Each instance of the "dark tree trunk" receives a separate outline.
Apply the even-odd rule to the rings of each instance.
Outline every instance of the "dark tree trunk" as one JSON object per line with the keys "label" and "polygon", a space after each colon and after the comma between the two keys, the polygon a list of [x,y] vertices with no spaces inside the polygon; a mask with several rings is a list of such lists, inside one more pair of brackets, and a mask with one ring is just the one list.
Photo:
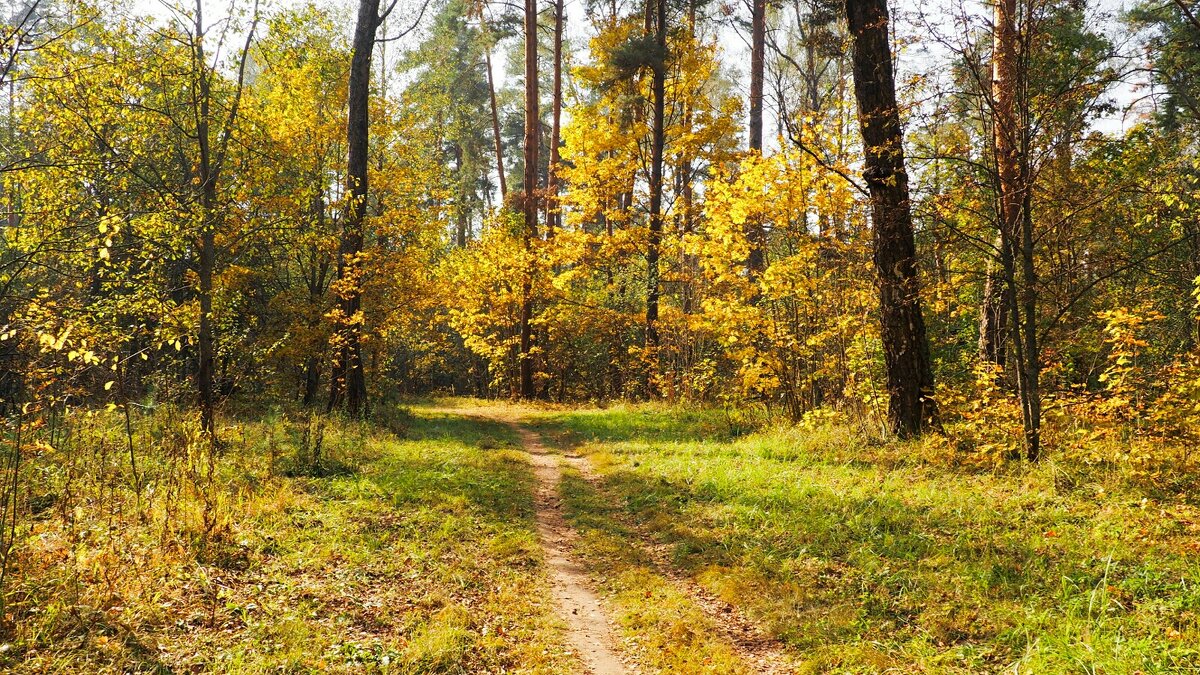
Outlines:
{"label": "dark tree trunk", "polygon": [[200,316],[198,334],[198,363],[197,378],[202,430],[211,435],[215,433],[215,341],[213,333],[213,277],[215,265],[215,225],[213,221],[215,210],[215,187],[211,178],[204,178],[202,170],[202,206],[203,220],[199,253],[198,275]]}
{"label": "dark tree trunk", "polygon": [[[750,151],[761,155],[763,147],[763,114],[765,59],[766,0],[752,0],[751,33],[751,45],[748,141]],[[765,225],[757,219],[746,224],[746,233],[749,240],[750,249],[747,261],[747,268],[750,280],[753,282],[765,271],[766,261],[765,251],[766,243]]]}
{"label": "dark tree trunk", "polygon": [[[679,231],[685,236],[690,235],[694,230],[694,205],[695,201],[693,160],[691,153],[683,153],[678,171],[679,194],[681,206]],[[692,314],[694,310],[694,302],[696,294],[695,281],[699,273],[697,256],[684,252],[682,256],[683,282],[681,289],[681,308],[684,314]],[[696,38],[696,0],[688,0],[688,35],[690,40],[694,42]],[[683,128],[691,131],[694,119],[694,110],[689,96],[683,103]]]}
{"label": "dark tree trunk", "polygon": [[1030,193],[1030,172],[1028,162],[1029,131],[1024,112],[1027,102],[1023,97],[1024,79],[1019,32],[1017,28],[1018,0],[998,0],[994,10],[993,70],[992,90],[994,111],[993,134],[995,151],[998,223],[998,235],[1001,240],[1003,274],[1008,287],[1005,296],[1006,310],[1010,315],[1018,386],[1025,440],[1025,457],[1035,462],[1040,456],[1041,405],[1040,400],[1040,352],[1037,321],[1037,284]]}
{"label": "dark tree trunk", "polygon": [[1004,296],[1004,278],[1002,270],[998,270],[994,262],[989,260],[986,274],[980,310],[980,333],[978,347],[980,360],[1003,368],[1007,362],[1006,336],[1008,313],[1008,305]]}
{"label": "dark tree trunk", "polygon": [[302,396],[302,402],[304,406],[312,406],[316,400],[320,386],[320,370],[319,359],[315,356],[310,356],[306,359],[304,388]]}
{"label": "dark tree trunk", "polygon": [[562,52],[563,44],[564,0],[556,0],[555,7],[554,29],[552,127],[549,149],[550,153],[547,183],[547,213],[546,233],[548,238],[552,237],[556,228],[561,228],[561,217],[559,199],[558,169],[560,160],[559,150],[561,130],[562,94]]}
{"label": "dark tree trunk", "polygon": [[[526,252],[530,253],[537,235],[537,211],[539,116],[537,32],[538,28],[536,0],[525,0],[525,124],[524,147],[524,191],[523,200],[524,222],[524,239]],[[532,351],[532,269],[526,268],[522,285],[522,302],[520,310],[519,360],[520,398],[528,400],[533,399],[536,395],[534,384],[534,365]]]}
{"label": "dark tree trunk", "polygon": [[200,310],[197,341],[198,355],[196,376],[202,428],[215,445],[216,372],[216,347],[213,310],[213,282],[216,265],[216,231],[222,218],[218,204],[218,187],[232,132],[238,113],[248,53],[258,20],[256,10],[241,53],[237,69],[236,89],[214,143],[212,119],[212,79],[217,76],[208,61],[204,47],[203,3],[197,0],[195,7],[193,44],[193,76],[197,94],[195,114],[198,155],[196,165],[196,181],[201,212],[197,267],[197,298]]}
{"label": "dark tree trunk", "polygon": [[[320,326],[324,293],[327,288],[327,277],[330,267],[330,258],[317,245],[310,245],[307,256],[309,269],[305,281],[309,296],[309,329],[315,333]],[[306,406],[314,405],[319,394],[321,379],[321,359],[314,353],[306,359],[302,403]],[[325,210],[326,206],[323,194],[322,179],[323,172],[319,171],[314,179],[311,212],[312,228],[315,233],[325,233],[326,225]]]}
{"label": "dark tree trunk", "polygon": [[340,324],[337,331],[335,365],[331,383],[330,410],[342,405],[351,416],[365,413],[367,397],[361,347],[361,289],[359,285],[358,258],[363,246],[363,230],[367,207],[368,184],[369,96],[371,62],[377,28],[380,22],[379,11],[380,0],[360,0],[353,42],[353,49],[349,79],[347,139],[348,150],[347,187],[348,200],[340,242],[338,263]]}
{"label": "dark tree trunk", "polygon": [[912,437],[938,424],[933,375],[925,325],[921,309],[915,245],[909,196],[888,31],[889,21],[886,0],[846,0],[849,31],[852,39],[852,66],[864,152],[864,176],[870,193],[874,231],[874,259],[880,296],[882,341],[885,360],[889,400],[888,419],[892,431],[902,437]]}
{"label": "dark tree trunk", "polygon": [[[1033,223],[1029,191],[1024,188],[1020,237],[1022,284],[1021,301],[1023,314],[1022,321],[1022,332],[1017,334],[1024,343],[1024,358],[1021,363],[1024,373],[1021,390],[1024,407],[1025,431],[1025,454],[1028,461],[1037,461],[1041,454],[1040,348],[1038,337],[1037,308],[1038,297],[1037,288],[1038,282],[1034,257]],[[1024,185],[1028,184],[1028,168],[1023,160],[1021,173]]]}
{"label": "dark tree trunk", "polygon": [[645,322],[645,345],[650,362],[645,379],[646,391],[650,394],[660,340],[657,325],[659,313],[660,285],[659,261],[663,228],[662,208],[663,188],[663,163],[665,140],[665,97],[667,28],[666,0],[655,0],[655,42],[658,52],[653,67],[652,94],[652,139],[649,216],[649,231],[647,247],[647,294]]}

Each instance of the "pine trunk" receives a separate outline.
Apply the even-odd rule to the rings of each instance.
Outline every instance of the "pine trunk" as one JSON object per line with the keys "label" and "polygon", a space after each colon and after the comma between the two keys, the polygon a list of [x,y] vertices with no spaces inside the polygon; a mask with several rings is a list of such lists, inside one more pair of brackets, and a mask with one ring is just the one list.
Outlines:
{"label": "pine trunk", "polygon": [[[537,6],[535,0],[525,0],[525,123],[524,146],[524,191],[523,200],[524,222],[524,242],[529,266],[534,240],[537,236],[537,206],[539,119],[537,19]],[[535,392],[533,372],[534,368],[532,353],[532,269],[526,268],[522,285],[522,302],[520,310],[519,347],[519,361],[520,397],[527,400],[534,398]]]}
{"label": "pine trunk", "polygon": [[651,393],[652,383],[660,340],[657,324],[659,314],[660,282],[659,262],[663,227],[662,209],[663,187],[663,165],[665,138],[666,23],[666,0],[656,0],[655,42],[662,60],[654,64],[652,86],[653,106],[649,217],[649,230],[647,248],[647,296],[645,322],[645,345],[650,364],[645,376],[647,394]]}
{"label": "pine trunk", "polygon": [[888,30],[889,22],[886,0],[846,0],[849,31],[852,39],[852,67],[864,153],[864,176],[870,193],[874,231],[874,259],[880,296],[881,328],[889,400],[888,419],[892,431],[902,437],[912,437],[938,424],[931,359],[921,307],[907,175],[904,164],[902,130],[898,111]]}

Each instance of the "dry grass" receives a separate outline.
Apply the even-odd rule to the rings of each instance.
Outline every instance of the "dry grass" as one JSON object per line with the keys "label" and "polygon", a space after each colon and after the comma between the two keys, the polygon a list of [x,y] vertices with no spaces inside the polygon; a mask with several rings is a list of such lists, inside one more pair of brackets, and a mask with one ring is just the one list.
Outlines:
{"label": "dry grass", "polygon": [[551,615],[533,526],[530,473],[504,427],[417,410],[410,415],[392,415],[386,426],[275,415],[264,421],[228,424],[221,432],[226,448],[212,461],[192,422],[164,412],[136,421],[135,445],[140,479],[134,482],[119,421],[95,416],[66,422],[28,463],[22,475],[22,508],[42,505],[32,518],[22,519],[8,584],[1,667],[22,673],[229,672],[573,672],[575,662],[563,645],[561,627]]}

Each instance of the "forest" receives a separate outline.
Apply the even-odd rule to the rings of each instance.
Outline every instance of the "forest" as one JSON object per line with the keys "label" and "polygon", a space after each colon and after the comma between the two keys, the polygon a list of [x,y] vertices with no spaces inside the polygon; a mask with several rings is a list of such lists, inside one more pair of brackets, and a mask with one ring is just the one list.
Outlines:
{"label": "forest", "polygon": [[0,671],[18,673],[964,673],[1135,675],[1200,672],[1200,176],[1200,1],[1186,0],[417,0],[5,0],[0,12]]}

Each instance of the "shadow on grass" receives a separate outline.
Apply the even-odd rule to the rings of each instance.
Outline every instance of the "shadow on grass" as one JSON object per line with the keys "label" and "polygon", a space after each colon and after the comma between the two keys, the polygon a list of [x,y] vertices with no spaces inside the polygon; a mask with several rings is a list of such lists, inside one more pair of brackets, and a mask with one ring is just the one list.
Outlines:
{"label": "shadow on grass", "polygon": [[[651,565],[635,542],[647,539],[670,548],[672,565],[726,593],[777,636],[800,650],[855,650],[866,644],[932,642],[939,649],[979,650],[970,667],[998,667],[1035,645],[1040,636],[1027,630],[1036,621],[1090,623],[1097,588],[1120,583],[1120,576],[1086,546],[1067,548],[1040,537],[1043,525],[1036,513],[988,512],[981,504],[935,509],[880,486],[871,489],[877,478],[866,474],[830,485],[783,483],[764,487],[740,485],[735,476],[709,475],[680,480],[657,475],[633,462],[605,475],[598,486],[569,475],[562,486],[577,525],[628,543],[610,553],[631,564]],[[1136,574],[1138,561],[1131,559],[1123,574]]]}
{"label": "shadow on grass", "polygon": [[525,461],[516,451],[517,445],[511,427],[496,421],[420,409],[413,411],[403,439],[389,442],[395,445],[364,467],[361,475],[335,477],[326,487],[336,494],[357,490],[362,480],[373,486],[371,493],[385,495],[397,509],[423,504],[450,511],[468,509],[478,518],[503,524],[515,519],[532,521],[533,515],[533,478]]}

